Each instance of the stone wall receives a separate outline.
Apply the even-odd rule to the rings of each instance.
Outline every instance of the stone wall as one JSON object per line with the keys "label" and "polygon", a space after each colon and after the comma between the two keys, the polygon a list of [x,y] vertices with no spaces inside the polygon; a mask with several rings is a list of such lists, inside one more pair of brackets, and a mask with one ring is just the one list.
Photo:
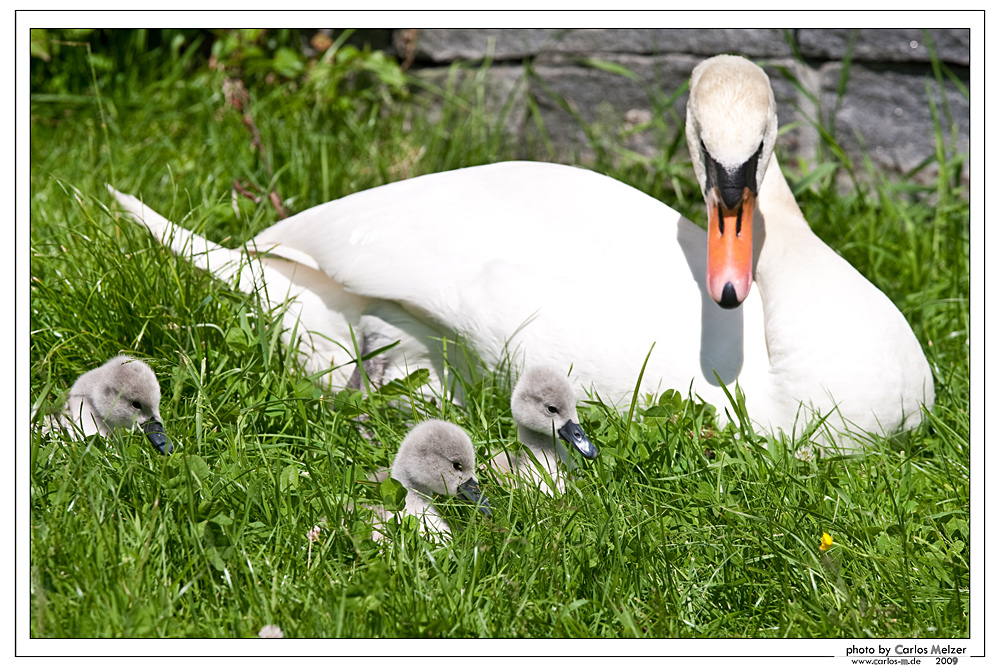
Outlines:
{"label": "stone wall", "polygon": [[[858,166],[865,151],[880,168],[905,174],[935,153],[935,138],[931,99],[942,121],[951,118],[959,152],[969,152],[969,101],[959,87],[969,88],[970,31],[966,29],[806,29],[790,30],[768,29],[411,29],[392,32],[397,55],[419,76],[441,83],[454,62],[468,63],[470,73],[487,58],[491,64],[484,72],[488,102],[498,111],[505,102],[511,105],[505,121],[508,131],[526,141],[537,131],[537,119],[529,118],[528,95],[535,102],[547,132],[562,157],[586,160],[593,152],[580,123],[559,103],[560,98],[591,126],[591,136],[624,137],[626,147],[651,157],[664,139],[647,128],[652,113],[664,113],[676,129],[684,117],[686,91],[667,104],[671,95],[685,84],[694,65],[706,57],[725,52],[743,54],[764,66],[771,78],[779,106],[779,125],[791,126],[778,140],[782,152],[814,161],[820,136],[815,121],[831,128],[838,143]],[[931,63],[932,50],[960,84],[944,76],[944,89],[937,85]],[[923,170],[920,180],[932,179],[934,170]],[[846,80],[842,83],[847,54],[851,55]],[[530,63],[533,76],[526,76],[525,62]],[[945,126],[945,136],[948,140],[953,128]]]}

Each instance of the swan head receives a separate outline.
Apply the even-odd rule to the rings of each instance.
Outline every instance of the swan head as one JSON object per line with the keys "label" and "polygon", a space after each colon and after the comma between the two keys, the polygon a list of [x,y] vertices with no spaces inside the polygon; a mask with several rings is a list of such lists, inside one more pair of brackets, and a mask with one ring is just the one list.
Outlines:
{"label": "swan head", "polygon": [[426,495],[436,494],[457,496],[478,504],[481,511],[487,516],[491,516],[490,505],[482,495],[475,473],[475,451],[470,438],[464,430],[453,424],[440,420],[429,420],[416,425],[404,439],[390,469],[391,476],[406,486]]}
{"label": "swan head", "polygon": [[720,55],[702,62],[692,71],[687,109],[686,133],[693,166],[705,199],[708,213],[708,253],[707,286],[710,296],[724,308],[735,308],[747,297],[752,280],[753,252],[752,234],[755,203],[775,144],[777,133],[776,104],[768,76],[759,66],[740,56]]}
{"label": "swan head", "polygon": [[564,375],[549,367],[532,367],[525,370],[516,384],[511,399],[512,414],[519,428],[524,428],[549,438],[554,431],[566,442],[578,450],[585,458],[592,459],[598,455],[598,450],[588,438],[578,423],[575,392]]}
{"label": "swan head", "polygon": [[130,429],[137,425],[141,427],[147,438],[161,453],[170,454],[174,448],[165,433],[159,411],[161,392],[155,373],[146,363],[127,356],[117,356],[100,367],[82,375],[73,386],[70,394],[81,394],[89,404],[94,413],[102,419],[110,431],[119,428]]}

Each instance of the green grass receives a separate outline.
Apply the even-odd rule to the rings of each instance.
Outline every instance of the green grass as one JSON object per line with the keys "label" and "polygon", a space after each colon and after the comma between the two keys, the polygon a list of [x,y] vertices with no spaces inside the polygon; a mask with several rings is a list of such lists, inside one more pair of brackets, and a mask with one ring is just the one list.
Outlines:
{"label": "green grass", "polygon": [[[484,470],[480,476],[495,512],[491,521],[458,502],[443,504],[451,524],[465,528],[447,546],[425,540],[405,521],[384,550],[370,540],[368,518],[353,501],[378,498],[379,490],[363,481],[372,470],[388,463],[406,431],[406,417],[391,407],[394,396],[419,415],[449,418],[469,431],[482,460],[515,437],[509,406],[510,379],[503,370],[468,383],[466,407],[420,401],[405,384],[368,397],[324,394],[296,371],[291,355],[278,344],[277,316],[173,257],[136,225],[109,213],[105,182],[142,197],[165,216],[235,245],[276,221],[271,205],[242,201],[237,215],[229,198],[233,180],[277,191],[292,211],[400,178],[513,157],[518,151],[487,121],[474,80],[445,98],[442,120],[432,124],[399,112],[392,91],[356,92],[342,108],[310,95],[300,79],[247,83],[265,157],[253,147],[240,115],[223,103],[222,73],[137,41],[129,47],[148,74],[125,68],[117,86],[115,69],[79,72],[79,90],[35,89],[31,141],[31,395],[34,419],[57,406],[77,375],[123,350],[146,358],[161,378],[163,418],[179,450],[171,457],[158,456],[139,433],[75,442],[31,432],[31,636],[36,637],[253,637],[265,624],[278,624],[288,637],[957,637],[969,634],[969,199],[943,142],[934,164],[945,166],[938,181],[926,189],[859,167],[859,186],[844,195],[829,168],[797,196],[816,232],[897,303],[923,343],[935,376],[937,402],[925,428],[893,440],[875,439],[862,455],[810,457],[807,443],[752,438],[739,425],[718,429],[711,409],[673,393],[639,399],[631,419],[597,403],[582,407],[581,424],[602,450],[561,498],[508,490]],[[597,167],[701,218],[696,190],[672,149],[647,162],[614,150],[615,142],[604,137]],[[383,447],[364,440],[353,420],[362,410]],[[655,118],[667,146],[677,127]],[[819,551],[822,532],[833,535],[834,548]],[[308,531],[318,523],[322,537],[309,548]],[[788,172],[793,184],[809,174]]]}

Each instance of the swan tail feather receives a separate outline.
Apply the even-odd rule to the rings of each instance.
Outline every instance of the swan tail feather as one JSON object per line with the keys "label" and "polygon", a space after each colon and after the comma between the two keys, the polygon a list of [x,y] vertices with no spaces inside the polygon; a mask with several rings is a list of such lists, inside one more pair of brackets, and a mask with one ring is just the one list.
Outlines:
{"label": "swan tail feather", "polygon": [[252,293],[256,286],[255,274],[260,274],[262,268],[243,251],[229,249],[214,243],[207,239],[168,220],[144,204],[136,197],[118,191],[110,185],[106,186],[120,206],[139,224],[147,228],[152,235],[176,255],[192,263],[197,267],[210,273],[221,281],[232,284],[237,277],[238,288],[245,293]]}

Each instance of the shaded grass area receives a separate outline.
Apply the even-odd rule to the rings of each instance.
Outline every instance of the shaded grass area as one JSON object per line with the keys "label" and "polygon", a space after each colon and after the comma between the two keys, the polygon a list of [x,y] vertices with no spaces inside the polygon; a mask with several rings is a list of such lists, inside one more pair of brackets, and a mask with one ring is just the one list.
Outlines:
{"label": "shaded grass area", "polygon": [[[233,246],[277,221],[273,205],[229,198],[233,180],[278,193],[291,211],[402,178],[523,155],[489,119],[475,81],[442,99],[440,118],[434,124],[405,114],[381,94],[341,108],[293,87],[294,80],[250,87],[250,108],[261,146],[253,146],[243,115],[226,102],[224,73],[192,65],[180,48],[161,70],[94,95],[49,93],[33,102],[31,190],[31,396],[35,419],[56,408],[77,375],[123,350],[148,359],[164,387],[161,410],[178,452],[159,457],[139,433],[74,442],[31,432],[31,634],[36,637],[252,637],[265,624],[279,624],[287,637],[960,637],[969,634],[969,225],[966,189],[955,180],[942,144],[939,182],[924,189],[868,171],[864,184],[844,195],[829,170],[797,196],[816,232],[899,305],[926,349],[938,396],[925,428],[893,439],[874,438],[863,454],[819,458],[808,443],[758,438],[738,424],[719,429],[712,409],[675,392],[639,399],[632,419],[594,401],[581,409],[582,426],[602,450],[559,499],[503,488],[486,469],[480,475],[495,512],[491,521],[461,503],[442,503],[450,523],[464,528],[447,546],[422,538],[411,520],[401,523],[384,549],[369,540],[370,520],[354,501],[378,499],[379,489],[363,480],[390,460],[412,419],[393,406],[400,401],[417,416],[449,418],[469,430],[481,461],[514,439],[506,369],[465,382],[466,406],[418,398],[419,376],[371,395],[327,394],[297,373],[292,355],[278,344],[280,317],[173,257],[134,224],[109,213],[105,182],[145,198],[168,218]],[[673,204],[700,220],[696,188],[669,147],[648,164],[600,150],[595,167]],[[377,442],[363,439],[354,419],[364,411]],[[820,551],[821,533],[833,535],[833,549]],[[318,524],[321,539],[311,543],[306,534]],[[665,138],[677,130],[656,118]]]}

